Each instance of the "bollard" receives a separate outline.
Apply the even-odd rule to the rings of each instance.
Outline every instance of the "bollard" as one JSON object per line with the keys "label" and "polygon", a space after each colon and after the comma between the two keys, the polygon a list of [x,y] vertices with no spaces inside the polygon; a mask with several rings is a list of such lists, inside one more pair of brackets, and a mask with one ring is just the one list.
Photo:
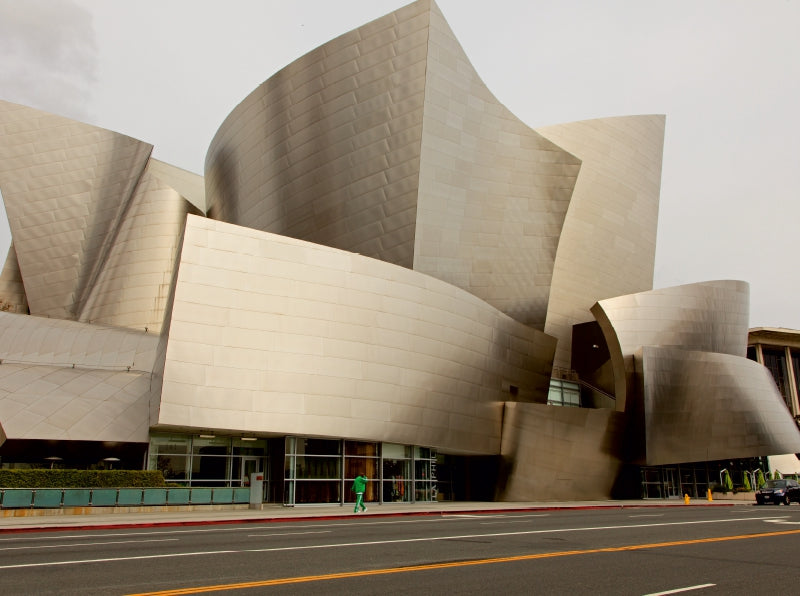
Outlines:
{"label": "bollard", "polygon": [[707,499],[709,502],[713,501],[712,493],[711,489],[708,489],[707,492]]}
{"label": "bollard", "polygon": [[690,498],[688,494],[684,494],[684,503],[687,505],[691,504],[690,503]]}

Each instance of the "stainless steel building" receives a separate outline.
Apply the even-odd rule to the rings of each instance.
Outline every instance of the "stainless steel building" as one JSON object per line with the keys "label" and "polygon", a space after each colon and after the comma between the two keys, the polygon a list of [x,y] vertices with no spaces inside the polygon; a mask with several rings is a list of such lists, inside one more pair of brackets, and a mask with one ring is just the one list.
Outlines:
{"label": "stainless steel building", "polygon": [[748,285],[734,280],[653,290],[653,270],[665,117],[657,115],[601,119],[532,130],[497,101],[475,72],[435,3],[421,0],[324,44],[270,77],[242,101],[222,123],[209,148],[203,178],[154,160],[147,143],[26,107],[0,101],[0,185],[14,239],[0,281],[0,456],[3,466],[40,465],[57,457],[63,466],[92,466],[114,457],[127,466],[161,469],[170,481],[193,485],[241,485],[256,471],[267,476],[266,499],[290,504],[347,501],[350,480],[362,471],[370,478],[367,500],[600,498],[641,493],[638,471],[652,466],[800,452],[800,434],[766,368],[747,359]]}

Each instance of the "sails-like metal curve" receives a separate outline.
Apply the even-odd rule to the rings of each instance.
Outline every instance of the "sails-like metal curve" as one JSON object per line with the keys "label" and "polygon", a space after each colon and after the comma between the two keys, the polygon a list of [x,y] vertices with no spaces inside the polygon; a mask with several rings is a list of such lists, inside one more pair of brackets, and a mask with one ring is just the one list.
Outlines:
{"label": "sails-like metal curve", "polygon": [[692,284],[630,295],[600,301],[592,309],[604,333],[615,370],[618,409],[631,413],[640,427],[643,451],[633,458],[650,465],[719,459],[726,457],[757,457],[765,454],[795,452],[800,448],[800,434],[767,369],[745,358],[748,327],[749,285],[740,281],[724,280]]}
{"label": "sails-like metal curve", "polygon": [[158,332],[163,322],[166,295],[186,213],[201,212],[169,186],[170,178],[183,179],[173,172],[178,168],[159,166],[154,174],[149,157],[153,146],[120,134],[8,102],[0,101],[0,150],[10,158],[0,160],[0,186],[7,213],[18,267],[9,266],[2,280],[21,279],[24,284],[24,297],[18,291],[9,295],[14,311],[61,319],[103,323]]}
{"label": "sails-like metal curve", "polygon": [[544,329],[552,272],[563,223],[581,161],[521,122],[494,98],[475,72],[435,3],[423,0],[400,9],[318,47],[272,76],[233,110],[220,127],[209,148],[205,165],[209,217],[362,254],[426,273],[472,293],[521,322]]}

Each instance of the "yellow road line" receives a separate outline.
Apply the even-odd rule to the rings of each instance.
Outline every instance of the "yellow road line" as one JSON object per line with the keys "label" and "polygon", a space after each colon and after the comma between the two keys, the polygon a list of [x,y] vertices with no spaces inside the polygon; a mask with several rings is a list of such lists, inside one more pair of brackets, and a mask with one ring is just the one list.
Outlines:
{"label": "yellow road line", "polygon": [[568,551],[562,551],[463,561],[361,571],[347,572],[266,580],[262,581],[215,585],[135,594],[129,596],[173,596],[239,589],[273,586],[379,575],[481,565],[541,559],[575,555],[620,552],[737,540],[790,535],[800,533],[800,529],[755,534],[727,536],[676,541]]}

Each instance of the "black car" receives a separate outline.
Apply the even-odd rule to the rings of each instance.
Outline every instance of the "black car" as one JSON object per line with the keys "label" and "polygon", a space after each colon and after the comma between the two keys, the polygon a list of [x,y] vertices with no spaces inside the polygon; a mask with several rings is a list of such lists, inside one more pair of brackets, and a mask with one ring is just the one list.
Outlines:
{"label": "black car", "polygon": [[775,480],[769,480],[755,493],[757,504],[761,505],[769,503],[789,505],[793,501],[800,503],[800,483],[792,479],[777,479]]}

